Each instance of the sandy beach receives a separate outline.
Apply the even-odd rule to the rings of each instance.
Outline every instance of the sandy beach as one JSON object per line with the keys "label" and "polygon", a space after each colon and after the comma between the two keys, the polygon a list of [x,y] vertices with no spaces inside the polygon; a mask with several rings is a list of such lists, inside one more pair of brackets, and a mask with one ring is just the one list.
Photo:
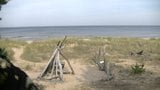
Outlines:
{"label": "sandy beach", "polygon": [[[65,46],[63,50],[64,55],[68,58],[75,72],[75,75],[69,74],[64,74],[64,81],[59,81],[59,79],[51,81],[45,80],[37,80],[38,75],[39,75],[47,64],[50,57],[52,53],[55,48],[58,41],[63,39],[59,39],[32,41],[34,40],[24,41],[8,40],[8,41],[1,39],[1,47],[7,47],[9,46],[8,50],[10,51],[11,58],[13,58],[12,63],[20,68],[27,73],[32,80],[36,83],[40,85],[44,90],[54,90],[52,89],[61,90],[107,90],[105,89],[114,90],[145,90],[143,89],[150,90],[156,90],[160,89],[159,85],[160,81],[160,73],[159,69],[160,59],[159,55],[160,39],[154,38],[114,38],[108,37],[82,38],[78,38],[68,37],[64,45]],[[106,61],[110,63],[110,69],[113,75],[113,79],[108,81],[106,72],[100,71],[98,66],[92,60],[95,56],[99,48],[105,48],[106,53],[105,54]],[[145,73],[137,74],[132,74],[132,66],[137,64],[144,64]],[[136,53],[140,51],[143,50],[143,55],[136,55]],[[68,69],[68,66],[66,65],[65,69]],[[135,53],[135,55],[131,55],[131,53]],[[60,59],[63,60],[63,58]]]}

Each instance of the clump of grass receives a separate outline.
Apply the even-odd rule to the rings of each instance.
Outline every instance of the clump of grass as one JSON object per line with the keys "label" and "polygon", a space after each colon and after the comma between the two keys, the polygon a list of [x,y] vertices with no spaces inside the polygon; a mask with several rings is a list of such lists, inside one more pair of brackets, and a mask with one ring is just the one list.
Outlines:
{"label": "clump of grass", "polygon": [[131,72],[134,74],[140,74],[144,72],[145,72],[144,64],[139,64],[135,63],[137,64],[133,66],[131,66]]}

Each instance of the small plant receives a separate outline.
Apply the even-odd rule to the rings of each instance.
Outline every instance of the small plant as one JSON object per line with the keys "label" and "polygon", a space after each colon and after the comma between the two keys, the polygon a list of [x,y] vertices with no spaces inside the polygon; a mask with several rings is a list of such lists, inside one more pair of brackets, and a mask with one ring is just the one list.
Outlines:
{"label": "small plant", "polygon": [[9,56],[6,50],[4,49],[6,48],[0,48],[0,58],[4,59],[9,61]]}
{"label": "small plant", "polygon": [[135,63],[137,64],[131,67],[132,71],[132,73],[136,74],[140,74],[144,72],[145,72],[144,65],[145,64],[139,64]]}

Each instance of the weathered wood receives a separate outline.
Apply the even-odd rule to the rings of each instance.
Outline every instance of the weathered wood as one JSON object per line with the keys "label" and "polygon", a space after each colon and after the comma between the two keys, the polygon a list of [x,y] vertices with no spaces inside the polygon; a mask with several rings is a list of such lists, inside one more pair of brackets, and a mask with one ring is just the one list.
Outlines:
{"label": "weathered wood", "polygon": [[62,56],[67,62],[72,72],[72,74],[76,74],[75,73],[68,59],[63,55],[61,51],[60,52],[60,53]]}
{"label": "weathered wood", "polygon": [[59,68],[59,74],[60,80],[63,80],[63,73],[62,66],[60,62],[59,55],[59,51],[57,54],[57,61]]}
{"label": "weathered wood", "polygon": [[57,60],[57,55],[55,61],[56,61],[55,66],[55,74],[56,72],[55,76],[57,77],[58,75],[57,71],[58,67],[57,63],[58,65]]}
{"label": "weathered wood", "polygon": [[65,42],[67,38],[67,37],[66,35],[62,42],[60,42],[59,46],[60,50],[63,46],[63,45]]}
{"label": "weathered wood", "polygon": [[[94,58],[93,59],[94,62],[98,65],[99,69],[100,70],[105,72],[107,76],[107,80],[111,80],[113,77],[111,70],[110,66],[111,68],[109,61],[107,61],[105,55],[106,57],[105,47],[103,48],[99,48],[99,49],[96,53]],[[103,61],[103,63],[100,62]]]}
{"label": "weathered wood", "polygon": [[107,75],[107,80],[106,78],[107,81],[112,79],[113,77],[112,73],[111,72],[110,63],[108,61],[107,63],[105,59],[105,64],[104,69],[106,70],[104,70]]}
{"label": "weathered wood", "polygon": [[[55,70],[56,60],[53,60],[53,63],[51,72],[50,76],[52,79],[54,71]],[[57,54],[56,52],[55,56],[56,54]],[[56,58],[57,57],[55,57],[55,58]]]}
{"label": "weathered wood", "polygon": [[63,74],[72,74],[72,72],[64,71],[63,70]]}
{"label": "weathered wood", "polygon": [[[61,50],[63,47],[64,42],[65,42],[67,37],[66,36],[62,42],[60,40],[57,45],[57,46],[49,60],[49,63],[48,61],[47,65],[43,71],[39,76],[38,78],[42,78],[43,77],[43,78],[51,80],[51,79],[60,78],[58,79],[63,80],[63,75],[64,73],[61,62],[60,61],[60,55],[62,55],[62,56],[67,62],[72,72],[73,75],[74,73],[74,71],[68,59],[62,54]],[[43,76],[45,76],[46,74],[46,77]]]}
{"label": "weathered wood", "polygon": [[49,60],[49,63],[48,61],[47,65],[40,75],[37,77],[43,77],[48,67],[53,60],[54,56],[55,58],[55,54],[56,54],[58,49],[56,48]]}

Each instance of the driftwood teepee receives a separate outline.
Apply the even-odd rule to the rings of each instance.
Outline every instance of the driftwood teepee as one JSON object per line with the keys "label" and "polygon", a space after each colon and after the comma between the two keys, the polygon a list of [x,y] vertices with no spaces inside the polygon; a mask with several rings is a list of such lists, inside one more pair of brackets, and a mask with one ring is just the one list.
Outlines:
{"label": "driftwood teepee", "polygon": [[[61,50],[63,47],[63,45],[66,39],[66,36],[62,42],[60,40],[57,45],[57,46],[49,60],[48,64],[47,65],[42,72],[38,77],[40,79],[45,78],[43,79],[48,79],[50,80],[60,78],[58,79],[63,80],[63,75],[64,73],[66,74],[70,73],[74,74],[74,71],[68,59],[62,54]],[[68,65],[71,70],[71,72],[64,72],[64,69],[63,71],[64,66],[64,62],[62,65],[62,62],[60,60],[60,55],[65,59]]]}

